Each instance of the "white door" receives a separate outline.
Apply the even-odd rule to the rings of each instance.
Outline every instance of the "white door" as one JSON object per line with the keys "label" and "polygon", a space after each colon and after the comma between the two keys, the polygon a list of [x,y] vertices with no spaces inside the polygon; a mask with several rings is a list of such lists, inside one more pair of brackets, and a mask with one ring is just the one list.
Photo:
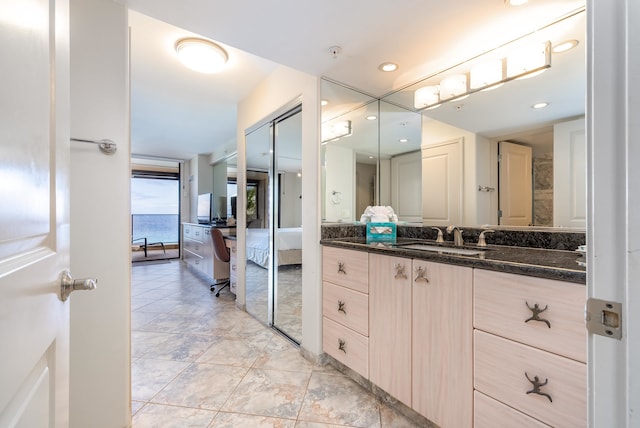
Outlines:
{"label": "white door", "polygon": [[62,427],[68,425],[69,321],[69,303],[60,299],[61,274],[69,265],[69,194],[68,171],[69,143],[69,72],[68,5],[67,1],[31,0],[0,0],[0,56],[3,60],[0,84],[0,238],[0,390],[0,427]]}
{"label": "white door", "polygon": [[585,118],[566,122],[554,125],[553,156],[554,195],[553,200],[553,221],[554,227],[569,227],[586,228],[587,195],[586,148]]}
{"label": "white door", "polygon": [[498,224],[505,225],[528,226],[532,224],[532,148],[525,146],[507,142],[499,142],[500,161],[499,166],[499,207],[501,214]]}
{"label": "white door", "polygon": [[441,144],[431,145],[422,148],[422,207],[423,223],[437,226],[458,225],[462,223],[462,202],[463,164],[462,149],[463,139]]}

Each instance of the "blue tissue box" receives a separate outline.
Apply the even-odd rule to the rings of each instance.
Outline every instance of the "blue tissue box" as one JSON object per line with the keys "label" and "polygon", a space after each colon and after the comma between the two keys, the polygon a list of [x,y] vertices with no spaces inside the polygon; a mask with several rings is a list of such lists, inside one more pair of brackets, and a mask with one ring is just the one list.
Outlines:
{"label": "blue tissue box", "polygon": [[367,243],[383,242],[388,243],[395,243],[397,233],[396,224],[391,222],[379,222],[373,223],[366,223],[366,237]]}

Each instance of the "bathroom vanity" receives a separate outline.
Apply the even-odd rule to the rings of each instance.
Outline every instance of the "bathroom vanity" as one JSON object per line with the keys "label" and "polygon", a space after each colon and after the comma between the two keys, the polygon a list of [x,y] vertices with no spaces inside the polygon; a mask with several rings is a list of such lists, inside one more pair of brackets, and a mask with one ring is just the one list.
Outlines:
{"label": "bathroom vanity", "polygon": [[[437,246],[430,227],[399,227],[397,244],[367,243],[358,226],[323,227],[323,345],[325,353],[366,380],[362,382],[392,401],[396,400],[441,427],[586,426],[587,407],[586,349],[587,337],[584,318],[586,268],[576,262],[579,255],[569,248],[580,245],[585,236],[525,237],[567,249],[534,248],[512,245],[465,246],[472,254],[459,254],[450,242]],[[502,232],[492,242],[522,238]],[[429,250],[420,249],[411,243],[429,244]]]}

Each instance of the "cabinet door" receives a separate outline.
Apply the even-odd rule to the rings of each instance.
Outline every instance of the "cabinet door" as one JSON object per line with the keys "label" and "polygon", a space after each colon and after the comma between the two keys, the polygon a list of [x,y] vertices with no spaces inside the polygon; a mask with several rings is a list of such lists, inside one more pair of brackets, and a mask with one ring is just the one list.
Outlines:
{"label": "cabinet door", "polygon": [[473,374],[472,269],[470,268],[413,260],[413,343],[413,399],[412,408],[443,428],[452,427],[471,427],[473,416]]}
{"label": "cabinet door", "polygon": [[372,382],[407,405],[411,405],[411,259],[369,254],[369,300],[370,304],[369,329],[369,375]]}

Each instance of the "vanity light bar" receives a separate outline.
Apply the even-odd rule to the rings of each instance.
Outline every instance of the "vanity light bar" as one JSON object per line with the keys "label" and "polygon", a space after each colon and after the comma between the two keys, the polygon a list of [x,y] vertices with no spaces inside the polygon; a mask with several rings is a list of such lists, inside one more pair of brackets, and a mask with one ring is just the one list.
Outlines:
{"label": "vanity light bar", "polygon": [[327,124],[323,124],[321,132],[322,136],[321,144],[325,144],[329,142],[337,140],[343,137],[346,137],[352,135],[352,124],[351,120],[343,120]]}
{"label": "vanity light bar", "polygon": [[[489,66],[483,67],[486,63],[479,63],[468,72],[449,76],[436,85],[430,85],[417,89],[414,93],[414,107],[418,111],[436,108],[443,103],[463,99],[476,92],[494,89],[509,81],[531,77],[541,73],[551,67],[551,42],[547,41],[539,44],[527,46],[502,59],[492,61],[501,64],[501,78],[491,77],[488,71]],[[450,87],[452,81],[457,83],[457,88],[453,91],[449,89],[443,92],[443,85]],[[478,76],[479,71],[489,77]]]}

